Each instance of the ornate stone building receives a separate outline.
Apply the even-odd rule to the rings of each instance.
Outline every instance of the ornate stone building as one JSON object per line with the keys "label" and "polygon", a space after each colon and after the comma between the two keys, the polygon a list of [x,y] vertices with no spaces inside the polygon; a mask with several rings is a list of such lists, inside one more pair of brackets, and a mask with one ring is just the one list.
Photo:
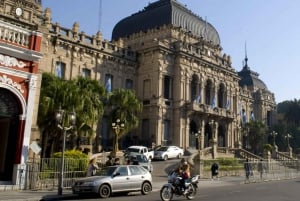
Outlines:
{"label": "ornate stone building", "polygon": [[[34,141],[39,138],[36,125],[38,98],[39,90],[38,83],[39,77],[38,70],[39,66],[38,62],[41,58],[40,47],[42,38],[42,34],[38,32],[36,27],[42,12],[40,2],[32,1],[0,1],[0,185],[15,183],[19,177],[20,169],[25,168],[21,165],[27,160],[29,146],[34,146],[30,140]],[[36,150],[38,152],[38,146],[35,146]]]}
{"label": "ornate stone building", "polygon": [[[112,88],[124,88],[133,89],[143,104],[143,112],[140,117],[140,123],[138,128],[127,135],[123,141],[124,148],[131,143],[148,145],[172,144],[187,148],[198,148],[203,149],[210,146],[231,148],[241,146],[243,137],[241,125],[252,118],[265,122],[268,126],[272,125],[272,115],[276,105],[274,96],[259,78],[257,73],[250,70],[246,59],[245,65],[239,73],[233,68],[230,56],[222,52],[220,37],[216,29],[211,24],[192,12],[178,1],[174,0],[161,0],[151,3],[142,10],[122,20],[114,26],[111,40],[103,39],[100,31],[92,36],[86,35],[80,28],[79,24],[75,22],[71,30],[51,21],[51,9],[42,9],[41,1],[33,0],[2,0],[0,5],[1,13],[1,43],[17,49],[28,48],[23,54],[13,53],[7,54],[7,48],[0,47],[0,54],[7,55],[18,59],[30,61],[25,69],[8,67],[1,64],[0,71],[0,76],[17,74],[26,69],[26,73],[21,76],[24,81],[33,79],[39,81],[37,85],[22,84],[22,88],[30,90],[30,86],[36,86],[37,95],[33,93],[24,99],[36,106],[31,108],[26,117],[31,119],[27,121],[31,126],[31,131],[26,128],[23,135],[27,137],[23,142],[26,147],[29,143],[26,139],[32,134],[31,140],[36,140],[36,115],[38,104],[40,80],[36,74],[39,65],[39,73],[50,72],[66,80],[75,78],[80,75],[90,77],[105,85],[109,82]],[[111,129],[104,116],[101,126],[95,128],[96,138],[104,148],[111,145]],[[28,42],[25,46],[12,44],[16,37],[20,38],[23,33],[29,38],[42,37],[40,52],[43,54],[38,66],[36,62],[41,56],[38,52],[38,43],[33,44]],[[10,82],[9,87],[3,87],[5,81],[0,77],[0,90],[11,88],[10,94],[17,90],[16,86]],[[20,34],[4,35],[5,31],[9,26],[12,31],[21,30]],[[3,113],[0,106],[0,129],[8,128],[7,124],[2,123]],[[24,10],[15,16],[14,12],[18,6]],[[4,159],[0,154],[0,169]],[[1,92],[0,103],[4,103]],[[12,129],[8,133],[18,134]]]}

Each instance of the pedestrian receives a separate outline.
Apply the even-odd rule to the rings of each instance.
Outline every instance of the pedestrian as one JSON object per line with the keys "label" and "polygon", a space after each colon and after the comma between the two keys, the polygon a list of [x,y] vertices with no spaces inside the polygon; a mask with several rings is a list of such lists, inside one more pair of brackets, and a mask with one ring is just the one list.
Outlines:
{"label": "pedestrian", "polygon": [[211,167],[211,174],[212,180],[213,180],[215,176],[218,180],[219,167],[217,163],[215,162],[214,162]]}
{"label": "pedestrian", "polygon": [[120,159],[119,158],[115,158],[113,165],[116,166],[116,165],[120,165]]}
{"label": "pedestrian", "polygon": [[260,180],[262,180],[263,174],[263,161],[261,158],[258,164],[258,171],[260,175]]}
{"label": "pedestrian", "polygon": [[91,160],[90,158],[89,164],[87,170],[87,177],[93,176],[95,175],[98,168],[97,164],[96,163],[96,158],[92,158]]}
{"label": "pedestrian", "polygon": [[246,162],[244,164],[245,174],[246,178],[245,183],[250,183],[250,182],[249,178],[252,172],[251,165],[248,159],[246,159]]}
{"label": "pedestrian", "polygon": [[105,165],[108,166],[112,166],[113,164],[113,158],[111,156],[107,156],[108,160],[107,160]]}

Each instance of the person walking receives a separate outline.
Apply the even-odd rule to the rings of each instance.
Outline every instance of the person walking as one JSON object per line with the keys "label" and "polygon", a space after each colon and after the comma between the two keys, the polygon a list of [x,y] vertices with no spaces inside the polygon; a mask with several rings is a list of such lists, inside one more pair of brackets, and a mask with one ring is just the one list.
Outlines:
{"label": "person walking", "polygon": [[245,183],[250,183],[250,178],[249,180],[252,170],[251,169],[251,165],[248,159],[246,159],[246,162],[244,164],[245,174],[246,178]]}
{"label": "person walking", "polygon": [[260,179],[262,182],[263,174],[263,161],[261,158],[258,164],[258,168],[257,166],[258,170],[258,171],[260,175]]}
{"label": "person walking", "polygon": [[113,158],[111,156],[107,156],[108,159],[105,164],[107,166],[112,166],[113,164]]}
{"label": "person walking", "polygon": [[211,174],[212,180],[213,180],[215,176],[218,180],[219,167],[217,163],[215,162],[214,162],[211,167]]}
{"label": "person walking", "polygon": [[95,175],[98,168],[99,168],[97,164],[96,163],[96,158],[92,158],[91,160],[90,158],[89,164],[87,170],[87,177],[93,176]]}

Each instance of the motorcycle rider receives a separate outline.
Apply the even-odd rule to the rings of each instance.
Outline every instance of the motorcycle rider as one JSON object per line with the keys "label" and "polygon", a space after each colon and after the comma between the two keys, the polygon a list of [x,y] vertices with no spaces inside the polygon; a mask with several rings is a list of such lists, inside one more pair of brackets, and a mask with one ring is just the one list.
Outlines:
{"label": "motorcycle rider", "polygon": [[187,191],[185,183],[186,183],[189,178],[190,180],[190,167],[188,163],[184,163],[182,167],[181,178],[182,176],[181,183],[181,188],[184,195],[188,192]]}

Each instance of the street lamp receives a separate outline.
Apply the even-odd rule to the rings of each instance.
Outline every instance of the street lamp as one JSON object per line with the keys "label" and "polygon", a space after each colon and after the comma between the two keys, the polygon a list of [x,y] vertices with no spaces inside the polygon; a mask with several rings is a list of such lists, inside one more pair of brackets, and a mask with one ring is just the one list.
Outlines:
{"label": "street lamp", "polygon": [[273,138],[273,145],[276,146],[275,139],[275,138],[278,133],[274,131],[272,131],[271,134]]}
{"label": "street lamp", "polygon": [[117,153],[118,149],[118,139],[119,133],[120,133],[123,128],[124,130],[125,125],[120,119],[116,119],[116,121],[114,122],[112,122],[112,129],[114,130],[115,136],[115,140],[114,144],[115,142],[113,149],[113,155],[115,155]]}
{"label": "street lamp", "polygon": [[[63,142],[61,160],[61,165],[59,178],[58,185],[58,195],[62,195],[63,189],[63,183],[64,165],[64,155],[65,147],[66,135],[67,131],[71,130],[74,126],[76,122],[76,113],[74,112],[74,108],[72,112],[66,112],[60,108],[62,107],[60,106],[58,111],[56,113],[56,120],[58,128],[62,130],[63,134]],[[68,120],[69,125],[67,127],[67,122],[63,120]],[[67,117],[66,115],[67,113]]]}
{"label": "street lamp", "polygon": [[287,139],[287,143],[288,147],[290,147],[290,143],[289,139],[293,137],[289,134],[288,134],[284,137]]}

